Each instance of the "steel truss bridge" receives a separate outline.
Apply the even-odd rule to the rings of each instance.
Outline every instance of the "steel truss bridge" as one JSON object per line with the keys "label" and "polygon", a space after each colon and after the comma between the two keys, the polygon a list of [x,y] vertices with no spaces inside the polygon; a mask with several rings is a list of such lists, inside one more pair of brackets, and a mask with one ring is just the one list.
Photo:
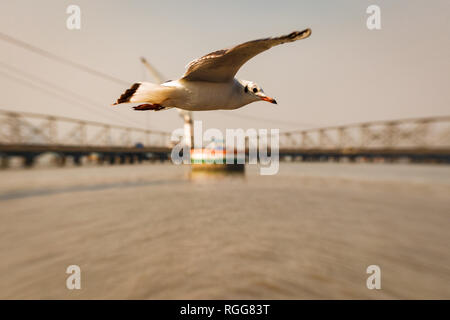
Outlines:
{"label": "steel truss bridge", "polygon": [[[159,131],[134,128],[48,115],[0,110],[0,148],[1,166],[7,167],[11,156],[23,157],[25,166],[31,166],[38,155],[49,152],[56,154],[62,166],[68,157],[72,158],[75,164],[80,164],[83,157],[95,154],[98,163],[130,163],[153,159],[164,160],[169,159],[172,147],[174,143],[170,141],[171,133]],[[361,159],[369,161],[376,159],[391,160],[405,158],[411,161],[426,161],[450,163],[450,116],[442,117],[423,118],[372,122],[280,133],[280,158],[307,161],[325,161],[346,159],[353,160]]]}
{"label": "steel truss bridge", "polygon": [[325,160],[345,158],[352,160],[359,158],[371,160],[377,158],[389,160],[404,158],[414,161],[450,162],[450,116],[436,117],[371,122],[298,131],[280,133],[280,156],[301,157],[305,160]]}
{"label": "steel truss bridge", "polygon": [[75,164],[81,164],[82,157],[97,153],[99,163],[107,161],[112,164],[117,163],[132,163],[136,161],[141,162],[147,159],[155,159],[166,160],[170,152],[170,133],[152,130],[148,130],[81,120],[22,112],[15,112],[0,110],[0,155],[2,155],[2,166],[8,166],[8,157],[15,156],[24,157],[24,165],[29,166],[33,165],[35,158],[45,152],[55,153],[59,156],[60,164],[64,164],[67,157],[72,157]]}

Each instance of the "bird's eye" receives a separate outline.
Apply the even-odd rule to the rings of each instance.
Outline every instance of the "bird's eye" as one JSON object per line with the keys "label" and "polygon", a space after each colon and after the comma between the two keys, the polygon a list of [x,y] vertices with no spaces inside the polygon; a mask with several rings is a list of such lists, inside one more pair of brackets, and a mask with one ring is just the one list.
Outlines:
{"label": "bird's eye", "polygon": [[253,93],[256,93],[258,91],[257,88],[253,88]]}

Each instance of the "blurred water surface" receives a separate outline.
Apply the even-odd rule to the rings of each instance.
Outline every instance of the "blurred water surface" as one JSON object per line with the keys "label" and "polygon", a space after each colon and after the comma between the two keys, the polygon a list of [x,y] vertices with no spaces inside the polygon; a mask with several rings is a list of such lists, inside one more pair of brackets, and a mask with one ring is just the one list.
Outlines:
{"label": "blurred water surface", "polygon": [[[188,167],[163,164],[69,168],[48,168],[0,171],[0,298],[65,298],[211,299],[253,298],[257,299],[368,298],[450,298],[450,167],[436,165],[299,163],[281,163],[279,174],[272,176],[260,176],[256,166],[247,166],[245,175],[191,173]],[[82,272],[82,290],[66,290],[66,267],[73,264],[80,265]],[[380,265],[382,272],[382,290],[367,290],[366,285],[366,267],[373,264]]]}

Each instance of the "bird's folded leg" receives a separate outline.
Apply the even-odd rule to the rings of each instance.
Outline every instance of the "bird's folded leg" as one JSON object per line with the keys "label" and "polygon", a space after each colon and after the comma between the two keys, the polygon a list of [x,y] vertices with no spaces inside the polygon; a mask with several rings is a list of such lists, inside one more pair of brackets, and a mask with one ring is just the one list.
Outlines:
{"label": "bird's folded leg", "polygon": [[141,104],[143,105],[139,105],[132,108],[135,110],[142,111],[148,110],[152,110],[156,111],[164,109],[164,107],[158,104]]}

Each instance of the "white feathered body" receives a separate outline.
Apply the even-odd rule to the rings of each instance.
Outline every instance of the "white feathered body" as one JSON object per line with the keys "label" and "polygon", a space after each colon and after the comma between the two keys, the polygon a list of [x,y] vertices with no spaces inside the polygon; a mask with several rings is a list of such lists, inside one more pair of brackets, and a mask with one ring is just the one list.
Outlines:
{"label": "white feathered body", "polygon": [[142,82],[136,91],[128,102],[146,102],[160,105],[166,108],[172,108],[174,107],[186,110],[195,111],[201,111],[223,109],[231,110],[239,108],[249,103],[257,100],[248,95],[244,95],[244,87],[239,81],[235,79],[231,82],[217,82],[187,81],[180,79],[181,80],[170,81],[160,85],[146,82]]}

